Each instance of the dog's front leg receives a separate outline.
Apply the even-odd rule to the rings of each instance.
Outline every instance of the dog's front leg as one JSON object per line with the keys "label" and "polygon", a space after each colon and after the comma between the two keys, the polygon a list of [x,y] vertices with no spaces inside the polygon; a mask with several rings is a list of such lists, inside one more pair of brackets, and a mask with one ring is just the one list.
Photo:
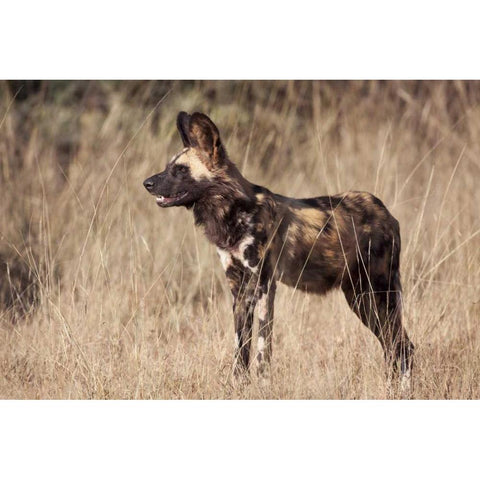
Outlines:
{"label": "dog's front leg", "polygon": [[257,346],[258,350],[257,357],[257,368],[258,374],[264,377],[268,376],[272,352],[273,321],[274,313],[274,301],[276,289],[276,284],[274,279],[272,279],[261,286],[260,293],[258,300],[258,315],[259,319],[258,342]]}
{"label": "dog's front leg", "polygon": [[239,261],[233,259],[229,251],[218,249],[219,254],[233,298],[233,310],[235,334],[234,375],[237,377],[248,372],[250,357],[250,349],[252,336],[253,318],[256,301],[255,294],[256,278],[254,278],[250,269],[246,269]]}
{"label": "dog's front leg", "polygon": [[251,345],[253,321],[255,305],[255,301],[254,297],[249,295],[247,290],[242,289],[234,298],[233,312],[234,316],[235,334],[236,343],[235,347],[234,370],[235,376],[243,375],[248,372],[250,357],[250,349]]}

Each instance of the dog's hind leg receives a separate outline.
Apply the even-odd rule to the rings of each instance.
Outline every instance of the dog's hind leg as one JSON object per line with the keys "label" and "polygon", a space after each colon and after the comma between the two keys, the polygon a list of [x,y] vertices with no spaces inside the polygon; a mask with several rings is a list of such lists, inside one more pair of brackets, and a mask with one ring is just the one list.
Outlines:
{"label": "dog's hind leg", "polygon": [[389,290],[382,287],[372,291],[373,285],[363,291],[356,291],[352,288],[342,287],[348,304],[366,326],[375,334],[382,346],[387,367],[387,380],[390,385],[393,377],[400,373],[400,387],[403,395],[409,395],[410,391],[411,375],[413,364],[413,353],[414,347],[407,334],[402,324],[401,294],[400,289]]}

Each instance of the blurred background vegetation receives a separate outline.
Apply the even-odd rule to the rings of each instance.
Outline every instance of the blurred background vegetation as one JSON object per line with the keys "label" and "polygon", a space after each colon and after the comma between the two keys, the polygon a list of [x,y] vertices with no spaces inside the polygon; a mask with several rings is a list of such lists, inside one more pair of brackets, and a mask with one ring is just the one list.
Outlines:
{"label": "blurred background vegetation", "polygon": [[[56,178],[50,178],[60,189],[68,175],[70,164],[82,154],[82,123],[92,116],[100,126],[119,104],[128,105],[129,114],[137,114],[138,124],[120,119],[116,127],[128,136],[138,127],[144,113],[153,110],[148,126],[154,135],[159,134],[158,121],[164,110],[154,107],[161,98],[172,93],[175,98],[185,99],[177,109],[195,108],[224,118],[226,114],[241,138],[250,138],[253,145],[261,143],[261,149],[255,149],[255,156],[260,167],[269,170],[269,164],[275,159],[275,169],[286,167],[295,150],[295,145],[307,141],[312,131],[306,126],[316,121],[327,141],[330,153],[344,144],[354,125],[359,132],[370,130],[369,125],[391,125],[401,122],[402,127],[421,135],[412,135],[410,141],[423,151],[433,148],[448,136],[453,161],[459,153],[455,149],[463,142],[469,145],[466,154],[480,176],[478,123],[471,120],[472,115],[478,114],[480,99],[480,81],[202,81],[89,81],[9,80],[0,83],[1,109],[2,120],[0,136],[0,184],[4,193],[16,188],[12,203],[4,203],[2,234],[9,230],[4,222],[16,218],[14,224],[24,240],[28,249],[32,249],[31,213],[20,197],[30,197],[32,190],[24,191],[11,181],[18,175],[33,175],[24,170],[32,166],[32,142],[41,137],[42,151],[34,153],[37,159],[46,155],[44,160],[56,165]],[[0,247],[0,302],[6,309],[17,303],[23,312],[34,300],[35,283],[31,270],[3,243]],[[364,138],[352,138],[352,148],[361,151]],[[99,137],[89,149],[102,149],[100,131]],[[172,125],[175,111],[168,114]],[[262,137],[262,142],[255,141],[257,135]],[[251,132],[252,121],[256,128]]]}

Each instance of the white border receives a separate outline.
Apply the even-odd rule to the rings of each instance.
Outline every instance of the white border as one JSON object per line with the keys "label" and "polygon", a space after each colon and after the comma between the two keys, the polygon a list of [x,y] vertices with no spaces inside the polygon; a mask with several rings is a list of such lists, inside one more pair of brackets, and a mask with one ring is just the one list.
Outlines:
{"label": "white border", "polygon": [[106,79],[110,78],[143,79],[328,79],[480,78],[478,55],[478,17],[475,2],[460,0],[454,2],[421,2],[414,0],[387,2],[378,0],[321,2],[302,0],[275,3],[249,0],[230,4],[219,0],[160,2],[141,0],[135,2],[86,0],[77,3],[54,0],[37,1],[27,0],[20,3],[12,2],[2,4],[0,38],[2,57],[0,64],[0,78]]}
{"label": "white border", "polygon": [[0,447],[5,478],[152,478],[207,478],[211,479],[278,478],[441,478],[469,478],[478,471],[479,402],[466,401],[231,401],[35,401],[15,402],[5,401],[0,404],[2,428]]}

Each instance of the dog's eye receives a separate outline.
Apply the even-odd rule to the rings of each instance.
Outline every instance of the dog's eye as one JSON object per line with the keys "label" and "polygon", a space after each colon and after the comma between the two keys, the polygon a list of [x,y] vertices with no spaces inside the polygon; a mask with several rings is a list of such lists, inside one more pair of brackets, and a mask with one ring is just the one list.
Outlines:
{"label": "dog's eye", "polygon": [[188,167],[183,165],[178,165],[175,170],[175,174],[182,174],[187,172],[188,171]]}

